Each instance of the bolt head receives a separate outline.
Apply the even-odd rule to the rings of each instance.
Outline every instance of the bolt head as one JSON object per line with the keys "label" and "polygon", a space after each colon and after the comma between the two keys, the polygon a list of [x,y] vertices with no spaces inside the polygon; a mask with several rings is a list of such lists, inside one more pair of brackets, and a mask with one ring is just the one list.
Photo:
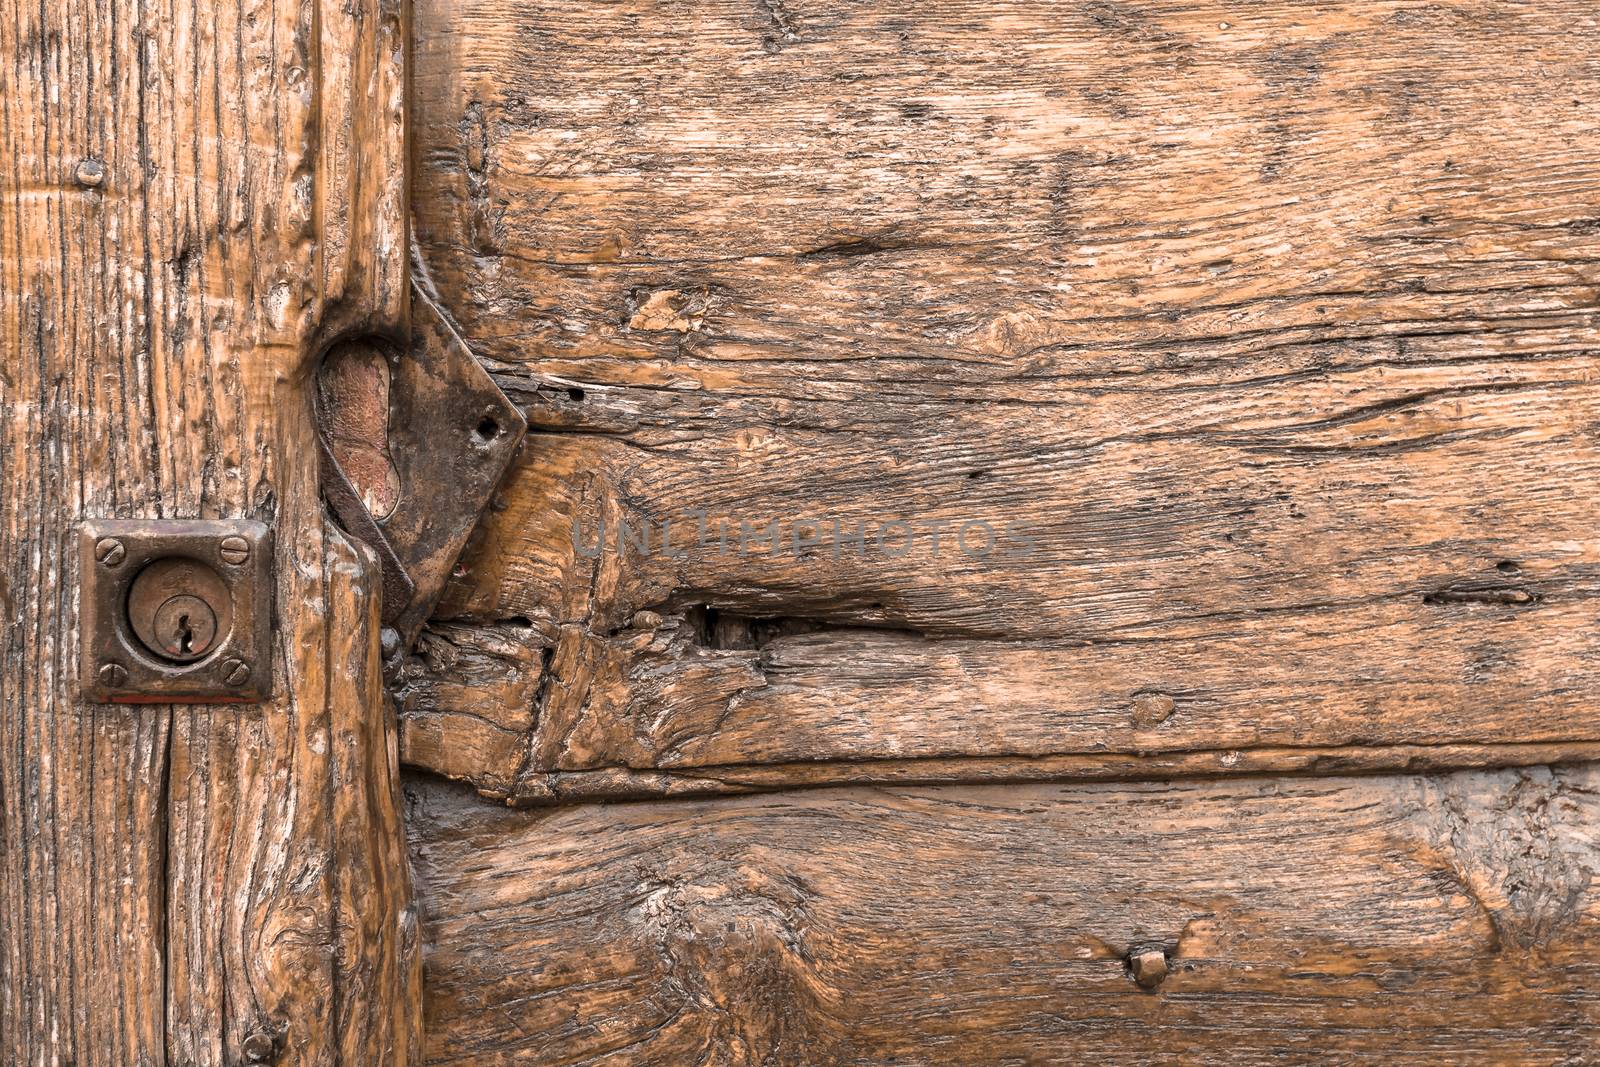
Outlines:
{"label": "bolt head", "polygon": [[121,688],[127,681],[128,672],[122,664],[114,662],[106,662],[99,667],[98,676],[100,683],[109,689]]}
{"label": "bolt head", "polygon": [[222,673],[224,683],[232,687],[241,687],[249,681],[251,674],[251,667],[241,659],[232,659],[223,664]]}
{"label": "bolt head", "polygon": [[1152,989],[1160,985],[1167,976],[1169,968],[1165,952],[1158,948],[1139,949],[1131,954],[1128,961],[1130,972],[1135,981],[1141,988]]}
{"label": "bolt head", "polygon": [[226,537],[219,543],[218,550],[220,558],[225,562],[232,565],[238,565],[243,563],[250,557],[250,544],[242,537],[234,535]]}
{"label": "bolt head", "polygon": [[103,166],[99,161],[91,158],[86,158],[77,165],[74,176],[79,185],[86,188],[97,188],[103,183],[105,174]]}
{"label": "bolt head", "polygon": [[119,539],[112,537],[105,537],[96,542],[95,549],[95,557],[103,565],[109,567],[115,567],[121,564],[126,556],[126,548]]}
{"label": "bolt head", "polygon": [[241,1051],[246,1062],[256,1064],[269,1063],[273,1058],[275,1047],[274,1039],[270,1034],[264,1031],[258,1031],[252,1033],[245,1038],[241,1046]]}

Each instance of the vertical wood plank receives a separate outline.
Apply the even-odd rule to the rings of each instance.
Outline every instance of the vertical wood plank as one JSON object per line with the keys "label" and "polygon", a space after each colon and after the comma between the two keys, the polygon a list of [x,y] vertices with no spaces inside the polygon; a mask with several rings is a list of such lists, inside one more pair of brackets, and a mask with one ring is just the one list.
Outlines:
{"label": "vertical wood plank", "polygon": [[108,709],[77,700],[76,546],[65,530],[80,515],[161,514],[195,500],[178,492],[172,415],[186,400],[172,395],[173,376],[200,368],[173,333],[191,326],[192,275],[179,285],[172,174],[163,177],[146,131],[143,89],[149,57],[135,41],[136,20],[108,4],[6,2],[0,8],[0,520],[0,1033],[0,1063],[23,1065],[68,1063],[155,1064],[163,1062],[164,796],[169,714],[165,708]]}
{"label": "vertical wood plank", "polygon": [[[400,837],[390,722],[378,670],[376,572],[370,556],[325,520],[319,499],[309,387],[326,342],[349,331],[404,329],[404,24],[399,3],[120,3],[115,0],[2,0],[0,13],[0,455],[0,839],[0,1063],[232,1064],[266,1038],[281,1064],[405,1064],[416,1037],[416,941]],[[276,699],[262,706],[99,707],[77,699],[76,568],[66,531],[83,516],[257,517],[277,529]]]}

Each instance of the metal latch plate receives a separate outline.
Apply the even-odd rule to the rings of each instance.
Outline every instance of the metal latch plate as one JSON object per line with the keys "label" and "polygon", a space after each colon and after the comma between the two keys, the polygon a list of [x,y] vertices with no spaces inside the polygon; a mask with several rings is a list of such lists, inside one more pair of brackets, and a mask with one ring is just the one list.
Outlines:
{"label": "metal latch plate", "polygon": [[523,414],[503,393],[425,292],[414,286],[409,341],[401,348],[377,338],[356,338],[332,348],[319,373],[318,416],[323,493],[343,528],[375,549],[383,568],[383,620],[405,647],[413,641],[441,595],[469,537],[518,450],[527,428]]}

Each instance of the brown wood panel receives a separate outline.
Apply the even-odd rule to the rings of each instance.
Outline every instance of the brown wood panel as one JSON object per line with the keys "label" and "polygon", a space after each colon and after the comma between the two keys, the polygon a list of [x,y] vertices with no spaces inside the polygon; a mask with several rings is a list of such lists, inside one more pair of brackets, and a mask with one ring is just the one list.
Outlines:
{"label": "brown wood panel", "polygon": [[[477,0],[417,5],[415,224],[425,273],[466,337],[526,408],[535,434],[443,609],[454,621],[416,661],[405,709],[405,758],[503,795],[534,800],[561,774],[639,784],[698,768],[896,760],[1160,753],[1286,752],[1396,746],[1554,744],[1595,739],[1597,563],[1591,488],[1599,481],[1594,150],[1600,142],[1600,31],[1586,2],[1272,0],[1246,8],[1203,0],[946,0],[931,4]],[[483,688],[433,668],[485,649]],[[777,544],[738,542],[777,521]]]}
{"label": "brown wood panel", "polygon": [[[345,330],[399,328],[406,294],[402,26],[398,3],[7,2],[0,5],[0,459],[0,1013],[0,1064],[225,1067],[266,1056],[279,1065],[403,1065],[416,1041],[419,960],[399,818],[397,775],[379,668],[375,562],[322,517],[308,388],[324,343]],[[83,517],[164,518],[252,517],[276,528],[276,629],[273,649],[274,699],[257,706],[93,705],[78,697],[76,522]]]}
{"label": "brown wood panel", "polygon": [[159,707],[144,714],[108,714],[77,700],[76,542],[65,526],[80,513],[130,507],[151,498],[172,468],[157,439],[167,428],[148,366],[125,374],[149,343],[143,322],[166,309],[165,293],[139,283],[131,262],[115,260],[115,239],[139,249],[146,240],[147,206],[142,196],[106,197],[95,189],[133,179],[139,163],[133,115],[100,110],[114,99],[129,104],[138,87],[103,76],[94,96],[73,89],[133,55],[84,5],[6,3],[0,7],[0,345],[0,768],[0,1063],[164,1063],[163,942],[166,935],[162,850],[170,715]]}
{"label": "brown wood panel", "polygon": [[[428,1063],[458,1067],[559,1065],[798,1064],[1362,1063],[1545,1064],[1589,1062],[1600,1025],[1600,901],[1594,886],[1600,778],[1592,767],[1291,781],[1259,777],[1181,784],[846,789],[725,799],[496,812],[462,788],[428,778],[407,785],[427,940]],[[1124,958],[1154,948],[1169,956],[1169,976],[1151,991],[1131,980]]]}

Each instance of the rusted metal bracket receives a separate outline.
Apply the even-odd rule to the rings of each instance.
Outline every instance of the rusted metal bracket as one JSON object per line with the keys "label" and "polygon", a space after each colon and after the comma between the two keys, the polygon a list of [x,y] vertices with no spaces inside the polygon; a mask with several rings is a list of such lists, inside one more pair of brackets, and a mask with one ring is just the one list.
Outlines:
{"label": "rusted metal bracket", "polygon": [[375,549],[383,568],[383,616],[386,646],[409,647],[436,604],[469,537],[527,432],[523,414],[502,392],[424,291],[413,285],[410,338],[403,348],[381,339],[365,338],[338,343],[329,352],[320,371],[317,409],[323,494],[343,528]]}

